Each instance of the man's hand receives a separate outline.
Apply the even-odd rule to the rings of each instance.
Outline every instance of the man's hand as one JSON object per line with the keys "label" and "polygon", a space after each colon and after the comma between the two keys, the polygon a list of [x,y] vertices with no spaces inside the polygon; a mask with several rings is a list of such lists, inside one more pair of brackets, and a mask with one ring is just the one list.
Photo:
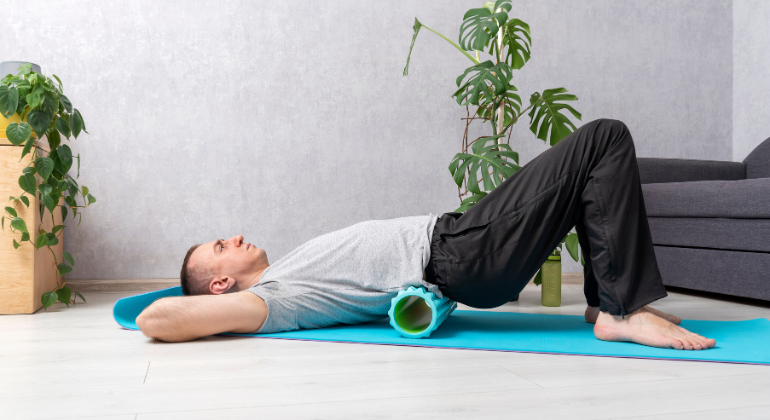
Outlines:
{"label": "man's hand", "polygon": [[184,296],[163,298],[158,300],[146,308],[136,319],[137,325],[146,336],[169,342],[176,342],[193,340],[201,337],[224,332],[243,333],[253,333],[261,327],[268,315],[268,309],[265,301],[253,293],[246,291],[217,295]]}

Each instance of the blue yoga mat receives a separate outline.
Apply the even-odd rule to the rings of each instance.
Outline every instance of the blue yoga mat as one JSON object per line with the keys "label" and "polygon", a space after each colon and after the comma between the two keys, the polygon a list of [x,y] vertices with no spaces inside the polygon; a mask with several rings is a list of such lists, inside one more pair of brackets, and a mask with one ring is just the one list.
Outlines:
{"label": "blue yoga mat", "polygon": [[[504,351],[642,358],[691,360],[735,363],[770,364],[770,321],[763,318],[744,321],[711,321],[683,320],[681,326],[693,332],[717,340],[717,347],[708,350],[692,351],[654,348],[633,343],[600,341],[594,337],[592,325],[585,322],[582,316],[460,310],[455,310],[443,324],[427,338],[404,338],[390,326],[387,318],[369,323],[265,334],[247,334],[223,333],[217,335],[339,342],[346,342]],[[115,304],[113,313],[117,323],[128,329],[137,330],[135,319],[142,310],[158,298],[182,295],[180,286],[120,299]]]}

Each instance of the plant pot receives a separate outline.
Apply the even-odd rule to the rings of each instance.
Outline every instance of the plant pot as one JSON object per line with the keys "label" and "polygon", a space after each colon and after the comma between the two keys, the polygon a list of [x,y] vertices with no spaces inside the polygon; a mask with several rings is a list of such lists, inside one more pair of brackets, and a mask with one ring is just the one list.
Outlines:
{"label": "plant pot", "polygon": [[[16,250],[13,245],[13,239],[19,240],[21,234],[11,231],[9,222],[6,218],[3,231],[0,231],[0,314],[34,313],[42,307],[41,297],[44,292],[52,290],[57,287],[57,272],[51,250],[55,254],[58,261],[63,262],[63,236],[59,235],[59,243],[49,250],[47,246],[37,249],[29,242],[25,242]],[[3,208],[7,206],[15,209],[19,217],[23,218],[32,237],[36,237],[40,227],[50,232],[54,225],[62,224],[61,212],[55,209],[52,222],[51,213],[46,209],[41,223],[38,198],[27,195],[30,200],[29,208],[19,201],[16,205],[8,200],[9,196],[19,197],[23,192],[18,182],[24,168],[32,162],[32,152],[19,161],[23,147],[12,145],[5,137],[5,129],[0,130],[0,200]],[[36,141],[37,145],[47,150],[47,141],[44,137]],[[13,122],[0,116],[0,124]],[[39,184],[40,177],[35,175]],[[39,155],[47,155],[44,151]]]}
{"label": "plant pot", "polygon": [[561,263],[559,255],[550,255],[545,263],[541,267],[540,273],[542,285],[541,283],[541,305],[549,307],[559,307],[561,303]]}

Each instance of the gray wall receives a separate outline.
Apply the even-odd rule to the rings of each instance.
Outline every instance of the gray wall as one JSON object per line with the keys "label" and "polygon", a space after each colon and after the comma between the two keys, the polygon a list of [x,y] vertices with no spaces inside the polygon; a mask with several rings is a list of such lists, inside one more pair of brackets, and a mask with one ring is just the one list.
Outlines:
{"label": "gray wall", "polygon": [[733,161],[742,161],[759,143],[770,137],[770,85],[770,2],[766,0],[735,0],[733,8],[734,37],[733,42],[733,68],[734,76],[733,99]]}
{"label": "gray wall", "polygon": [[[70,144],[82,160],[80,183],[89,187],[99,202],[84,210],[80,228],[68,221],[64,244],[77,260],[70,279],[177,278],[182,258],[191,244],[243,234],[246,240],[266,250],[272,263],[310,238],[365,220],[454,211],[460,202],[447,166],[461,145],[465,109],[453,102],[454,80],[471,62],[438,36],[424,30],[417,40],[408,77],[402,76],[415,18],[455,40],[465,10],[480,6],[484,1],[309,1],[295,2],[203,1],[98,1],[16,3],[0,14],[4,40],[0,45],[0,60],[26,60],[40,64],[45,73],[61,76],[66,93],[83,115],[90,133]],[[514,77],[525,103],[534,91],[564,86],[580,99],[572,105],[584,116],[577,126],[601,117],[623,120],[631,129],[638,156],[733,160],[733,2],[729,0],[689,1],[557,1],[515,2],[511,15],[530,24],[533,37],[532,60]],[[511,144],[523,165],[548,148],[529,131],[527,117],[514,128]],[[753,39],[768,33],[756,25],[735,46],[746,54],[754,52]],[[758,142],[756,124],[745,132],[745,146]],[[580,264],[566,258],[564,272],[582,272]],[[749,8],[743,7],[740,19],[750,20]]]}

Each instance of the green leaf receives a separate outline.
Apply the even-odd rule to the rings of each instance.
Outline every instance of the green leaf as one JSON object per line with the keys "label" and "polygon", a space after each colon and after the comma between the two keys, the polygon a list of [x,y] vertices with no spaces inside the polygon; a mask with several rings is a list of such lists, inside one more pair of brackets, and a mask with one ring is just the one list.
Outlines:
{"label": "green leaf", "polygon": [[489,42],[492,37],[496,36],[500,25],[504,25],[508,18],[507,12],[511,10],[510,0],[498,0],[495,5],[494,10],[501,8],[504,10],[495,14],[485,7],[475,9],[471,9],[467,11],[463,18],[463,22],[460,28],[459,43],[462,48],[468,51],[483,50]]}
{"label": "green leaf", "polygon": [[17,213],[15,209],[11,207],[6,206],[5,209],[5,211],[13,217],[17,217]]}
{"label": "green leaf", "polygon": [[66,112],[71,114],[73,110],[72,105],[70,101],[65,95],[61,94],[59,94],[59,98],[60,102],[64,105]]}
{"label": "green leaf", "polygon": [[10,88],[6,86],[0,86],[0,114],[6,118],[8,118],[15,113],[18,105],[18,92],[16,88]]}
{"label": "green leaf", "polygon": [[55,207],[56,207],[56,203],[53,198],[49,195],[43,195],[42,198],[43,203],[48,210],[52,213]]}
{"label": "green leaf", "polygon": [[53,189],[50,184],[45,183],[38,185],[38,190],[41,194],[42,195],[47,195],[51,193]]}
{"label": "green leaf", "polygon": [[32,195],[36,194],[35,193],[36,187],[36,180],[34,176],[30,174],[26,174],[19,177],[19,186],[26,192]]}
{"label": "green leaf", "polygon": [[58,298],[58,295],[54,292],[45,292],[41,297],[41,301],[43,305],[45,310],[56,302]]}
{"label": "green leaf", "polygon": [[20,245],[14,238],[13,243],[13,245],[15,249],[18,249]]}
{"label": "green leaf", "polygon": [[[553,146],[577,129],[573,123],[564,115],[560,114],[561,109],[569,110],[579,121],[583,116],[569,105],[557,103],[557,101],[573,101],[579,99],[574,95],[569,94],[559,95],[568,91],[564,88],[557,88],[544,91],[542,97],[536,92],[531,96],[530,101],[534,106],[528,115],[530,116],[530,130],[540,139],[547,142],[549,138],[548,132],[550,127],[550,145]],[[572,126],[572,131],[567,127]]]}
{"label": "green leaf", "polygon": [[53,74],[52,76],[58,81],[60,90],[63,91],[63,85],[61,81],[57,76],[58,75]]}
{"label": "green leaf", "polygon": [[[531,45],[531,40],[530,29],[528,24],[518,19],[512,19],[503,26],[502,43],[507,49],[502,59],[511,67],[517,70],[521,69],[530,58],[531,53],[530,49]],[[489,54],[498,57],[498,53],[497,42],[492,42],[489,49]]]}
{"label": "green leaf", "polygon": [[[66,219],[68,212],[68,208],[65,206],[61,206],[60,208],[61,210],[62,220],[66,220]],[[65,200],[66,202],[66,197]]]}
{"label": "green leaf", "polygon": [[35,141],[35,137],[29,137],[26,143],[24,149],[23,147],[21,158],[23,159],[31,150],[34,145]]}
{"label": "green leaf", "polygon": [[45,134],[49,127],[53,118],[53,114],[45,111],[33,110],[28,115],[27,119],[32,128],[37,135],[38,138],[42,138]]}
{"label": "green leaf", "polygon": [[21,196],[20,198],[23,203],[28,207],[29,207],[30,203],[28,198],[25,196]]}
{"label": "green leaf", "polygon": [[10,123],[6,129],[6,137],[12,144],[16,145],[20,145],[29,138],[32,132],[30,125],[23,121],[21,124],[15,123]]}
{"label": "green leaf", "polygon": [[43,157],[35,160],[34,165],[37,172],[44,182],[47,180],[54,168],[54,162],[51,158],[47,157]]}
{"label": "green leaf", "polygon": [[57,290],[57,300],[60,302],[64,303],[68,306],[70,299],[71,295],[71,291],[67,286],[63,286],[63,287]]}
{"label": "green leaf", "polygon": [[41,95],[37,94],[34,92],[30,93],[28,93],[25,97],[25,99],[31,109],[36,109],[43,99]]}
{"label": "green leaf", "polygon": [[[476,139],[472,147],[473,154],[457,153],[448,167],[456,183],[460,187],[465,177],[465,170],[470,165],[470,174],[466,184],[469,191],[477,194],[482,193],[478,186],[478,179],[477,172],[481,170],[485,190],[491,191],[521,168],[517,165],[509,162],[499,156],[509,157],[518,161],[518,154],[512,151],[509,144],[499,144],[495,142],[505,134]],[[488,176],[491,167],[494,177]],[[486,146],[484,145],[492,140],[492,145]]]}
{"label": "green leaf", "polygon": [[58,244],[59,243],[59,239],[51,234],[50,233],[46,236],[48,236],[48,246],[54,246]]}
{"label": "green leaf", "polygon": [[61,274],[66,274],[72,271],[72,267],[64,263],[60,263],[59,265],[58,263],[58,269]]}
{"label": "green leaf", "polygon": [[84,123],[80,114],[76,108],[71,117],[70,123],[72,134],[76,139],[80,133],[84,128]]}
{"label": "green leaf", "polygon": [[76,291],[74,291],[75,294],[82,299],[85,304],[86,301],[82,295],[82,294]]}
{"label": "green leaf", "polygon": [[46,137],[49,145],[49,150],[56,149],[60,145],[61,141],[61,137],[57,129],[53,128],[49,128],[46,133]]}
{"label": "green leaf", "polygon": [[48,244],[48,237],[45,235],[38,235],[36,242],[36,248],[38,249]]}
{"label": "green leaf", "polygon": [[66,119],[62,118],[58,118],[56,122],[56,126],[58,131],[63,135],[68,138],[70,137],[71,133],[70,129],[69,124]]}
{"label": "green leaf", "polygon": [[89,193],[89,191],[88,187],[84,186],[81,187],[82,193],[82,194],[84,197],[88,195]]}
{"label": "green leaf", "polygon": [[489,193],[484,192],[480,192],[482,193],[472,195],[472,196],[467,198],[461,202],[461,206],[454,212],[464,212],[469,209]]}
{"label": "green leaf", "polygon": [[4,230],[4,223],[5,217],[0,217],[0,228],[1,228],[3,232]]}
{"label": "green leaf", "polygon": [[11,227],[21,232],[28,232],[26,224],[22,218],[18,217],[14,217],[11,222]]}
{"label": "green leaf", "polygon": [[31,73],[32,64],[30,63],[26,63],[20,66],[19,65],[17,72],[17,76],[23,76]]}
{"label": "green leaf", "polygon": [[53,227],[52,232],[54,234],[58,233],[61,230],[65,228],[65,225],[57,225]]}
{"label": "green leaf", "polygon": [[[502,132],[510,125],[520,112],[522,100],[518,94],[516,94],[517,89],[514,85],[509,85],[507,92],[499,97],[500,100],[504,100],[504,128]],[[482,93],[479,98],[479,102],[480,104],[476,114],[481,117],[492,120],[492,114],[497,112],[497,108],[494,107],[494,100],[490,101],[485,94]]]}
{"label": "green leaf", "polygon": [[21,237],[20,240],[22,242],[31,240],[30,239],[30,234],[28,232],[24,232]]}
{"label": "green leaf", "polygon": [[[509,88],[509,82],[512,76],[512,70],[508,65],[502,62],[494,64],[489,60],[476,65],[472,66],[465,70],[465,72],[456,79],[456,84],[461,87],[452,95],[456,100],[459,105],[469,105],[467,104],[479,105],[479,100],[482,94],[490,99],[486,102],[496,101],[501,94],[505,94]],[[465,77],[473,72],[477,73],[470,77],[466,83],[461,86],[462,81]],[[493,90],[491,93],[487,81],[491,84]]]}
{"label": "green leaf", "polygon": [[88,201],[88,205],[95,203],[96,201],[95,197],[90,194],[88,194],[87,197]]}
{"label": "green leaf", "polygon": [[71,265],[74,266],[74,260],[70,253],[64,251],[63,254],[64,259]]}
{"label": "green leaf", "polygon": [[410,61],[411,56],[415,42],[419,32],[422,27],[422,25],[415,16],[415,21],[413,27],[413,31],[414,31],[407,60],[405,67],[403,71],[403,75],[406,76],[408,75],[408,69]]}
{"label": "green leaf", "polygon": [[74,208],[75,206],[76,208],[77,204],[73,196],[71,195],[66,197],[65,196],[65,201],[69,206]]}
{"label": "green leaf", "polygon": [[58,111],[59,105],[59,100],[56,94],[51,92],[45,92],[44,97],[43,110],[52,115]]}
{"label": "green leaf", "polygon": [[574,260],[578,262],[578,255],[579,243],[577,234],[569,233],[565,241],[564,242],[567,250]]}
{"label": "green leaf", "polygon": [[60,172],[64,173],[68,172],[71,167],[73,162],[72,153],[71,149],[68,145],[64,144],[56,149],[58,158],[61,163],[63,170]]}

